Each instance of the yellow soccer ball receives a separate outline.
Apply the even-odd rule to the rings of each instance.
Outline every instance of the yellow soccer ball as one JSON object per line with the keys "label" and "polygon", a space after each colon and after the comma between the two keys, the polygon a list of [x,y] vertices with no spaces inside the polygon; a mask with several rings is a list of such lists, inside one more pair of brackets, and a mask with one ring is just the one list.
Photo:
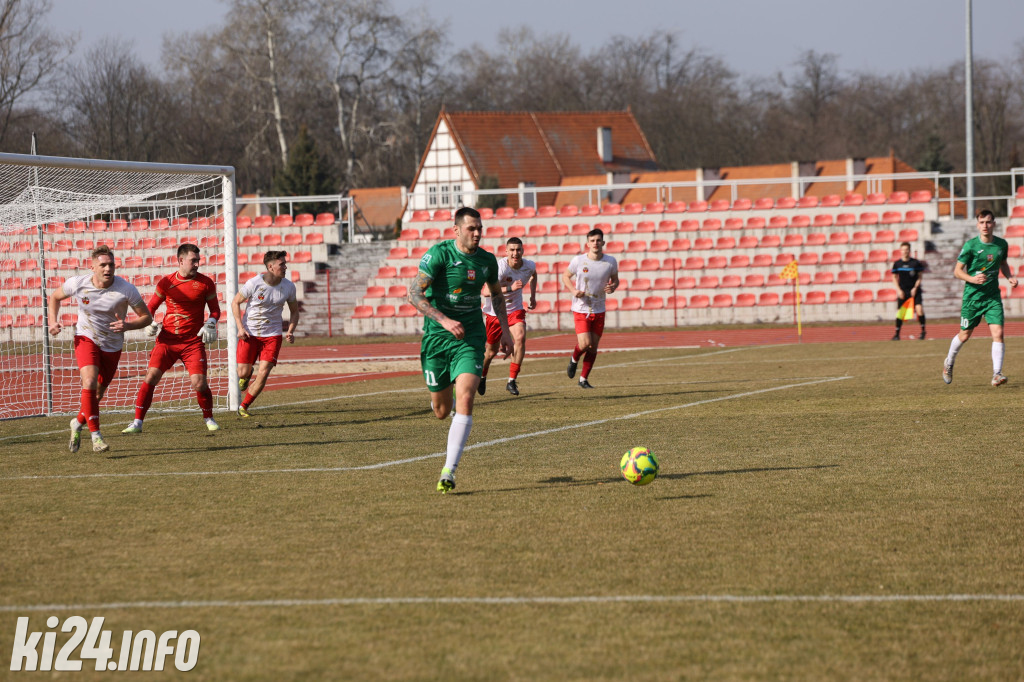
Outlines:
{"label": "yellow soccer ball", "polygon": [[620,467],[623,478],[634,485],[647,485],[656,478],[659,468],[658,460],[648,448],[640,446],[629,450],[621,458]]}

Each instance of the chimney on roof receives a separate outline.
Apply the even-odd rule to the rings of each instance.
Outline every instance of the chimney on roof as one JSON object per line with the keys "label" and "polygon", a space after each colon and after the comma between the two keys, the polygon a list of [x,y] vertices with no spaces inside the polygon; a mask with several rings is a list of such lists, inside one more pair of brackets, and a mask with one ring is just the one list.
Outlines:
{"label": "chimney on roof", "polygon": [[613,159],[612,150],[612,131],[610,127],[599,127],[597,130],[597,149],[598,155],[603,163],[611,163]]}

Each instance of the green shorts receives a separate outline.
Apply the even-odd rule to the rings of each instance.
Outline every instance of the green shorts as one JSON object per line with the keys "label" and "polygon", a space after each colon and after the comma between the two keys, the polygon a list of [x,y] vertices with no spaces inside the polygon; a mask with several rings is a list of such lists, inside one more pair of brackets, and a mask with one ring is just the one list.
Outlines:
{"label": "green shorts", "polygon": [[978,326],[983,318],[990,325],[1004,325],[1004,314],[1002,302],[1000,297],[963,301],[962,305],[960,325],[962,330],[971,330]]}
{"label": "green shorts", "polygon": [[421,365],[426,384],[431,392],[439,392],[449,387],[459,375],[467,373],[481,376],[484,353],[485,336],[475,334],[458,341],[450,333],[424,335],[421,344]]}

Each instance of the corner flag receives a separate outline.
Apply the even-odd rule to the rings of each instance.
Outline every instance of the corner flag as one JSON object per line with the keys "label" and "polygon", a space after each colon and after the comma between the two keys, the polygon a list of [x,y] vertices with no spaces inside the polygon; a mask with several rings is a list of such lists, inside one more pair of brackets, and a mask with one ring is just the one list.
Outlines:
{"label": "corner flag", "polygon": [[897,319],[908,321],[914,318],[914,297],[910,297],[898,308]]}
{"label": "corner flag", "polygon": [[797,262],[794,260],[784,267],[780,274],[780,279],[798,279],[798,269]]}

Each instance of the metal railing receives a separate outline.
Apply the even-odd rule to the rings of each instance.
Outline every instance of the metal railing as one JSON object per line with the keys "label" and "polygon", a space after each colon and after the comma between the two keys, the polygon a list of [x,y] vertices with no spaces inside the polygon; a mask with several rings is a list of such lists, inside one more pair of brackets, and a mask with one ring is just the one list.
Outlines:
{"label": "metal railing", "polygon": [[[341,227],[339,234],[344,235],[349,243],[353,242],[356,234],[373,234],[368,228],[361,229],[356,225],[354,208],[352,198],[341,195],[309,195],[305,196],[249,196],[236,198],[236,205],[240,207],[254,205],[258,207],[257,214],[262,215],[268,214],[279,215],[285,213],[295,216],[295,206],[306,204],[320,204],[329,205],[336,209],[335,214]],[[264,209],[272,208],[272,212],[264,213]],[[284,206],[288,210],[281,210]]]}

